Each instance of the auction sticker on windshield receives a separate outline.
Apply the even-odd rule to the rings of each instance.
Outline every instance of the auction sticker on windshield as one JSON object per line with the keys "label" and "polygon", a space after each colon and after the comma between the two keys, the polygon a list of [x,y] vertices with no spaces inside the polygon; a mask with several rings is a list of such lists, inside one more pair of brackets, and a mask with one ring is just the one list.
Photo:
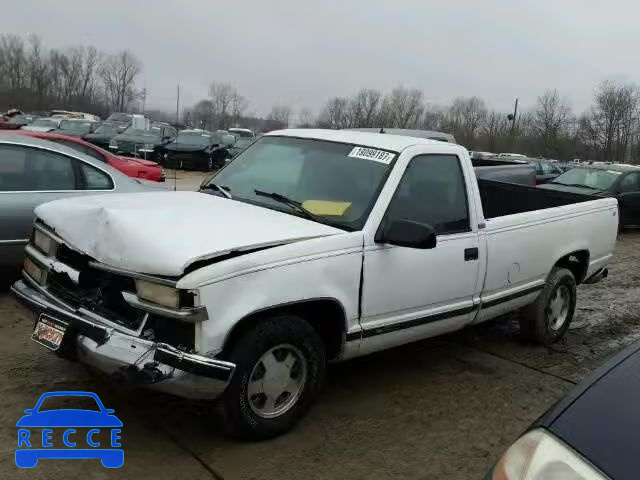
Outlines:
{"label": "auction sticker on windshield", "polygon": [[349,153],[348,157],[355,158],[365,159],[374,161],[386,164],[390,163],[394,157],[394,154],[383,150],[374,149],[366,147],[356,147]]}

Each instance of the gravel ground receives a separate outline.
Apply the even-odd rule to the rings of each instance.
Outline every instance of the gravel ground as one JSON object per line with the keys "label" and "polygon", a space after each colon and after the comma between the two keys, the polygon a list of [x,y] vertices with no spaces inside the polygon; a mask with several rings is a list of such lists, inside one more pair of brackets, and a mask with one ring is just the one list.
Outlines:
{"label": "gravel ground", "polygon": [[[0,423],[0,478],[83,479],[123,478],[260,479],[338,478],[371,479],[402,478],[481,478],[497,457],[528,424],[608,357],[640,337],[640,234],[630,233],[619,239],[609,278],[599,284],[579,287],[578,312],[565,341],[548,348],[524,344],[518,340],[516,318],[485,324],[444,337],[421,342],[330,367],[326,386],[316,406],[294,432],[268,442],[244,443],[225,439],[210,405],[108,384],[79,365],[62,360],[29,341],[32,316],[5,293],[0,293]],[[12,456],[17,443],[15,424],[25,408],[31,408],[43,392],[51,390],[86,390],[96,392],[123,422],[124,468],[106,471],[98,461],[42,460],[34,470],[18,470]],[[179,189],[196,189],[202,174],[179,172],[177,181]]]}

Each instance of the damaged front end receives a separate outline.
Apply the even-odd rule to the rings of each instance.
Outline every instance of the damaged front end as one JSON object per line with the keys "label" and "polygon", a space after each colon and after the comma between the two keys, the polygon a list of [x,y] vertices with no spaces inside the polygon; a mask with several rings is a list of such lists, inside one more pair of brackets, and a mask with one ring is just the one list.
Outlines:
{"label": "damaged front end", "polygon": [[76,359],[109,375],[116,381],[151,386],[168,393],[191,398],[214,398],[224,391],[234,371],[234,365],[200,352],[202,322],[208,320],[206,308],[199,305],[198,291],[177,290],[175,279],[144,275],[113,268],[100,263],[70,247],[53,232],[41,223],[36,223],[33,235],[25,250],[25,261],[22,280],[13,285],[11,291],[19,300],[39,315],[44,314],[67,325],[61,345],[56,351],[63,356]]}

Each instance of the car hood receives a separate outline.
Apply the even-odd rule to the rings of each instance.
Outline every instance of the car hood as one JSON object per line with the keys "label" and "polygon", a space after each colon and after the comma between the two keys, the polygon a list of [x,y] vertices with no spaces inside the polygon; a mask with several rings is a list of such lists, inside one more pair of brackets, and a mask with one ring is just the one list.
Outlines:
{"label": "car hood", "polygon": [[574,193],[588,195],[600,195],[604,192],[598,190],[594,190],[586,187],[579,187],[560,185],[562,184],[546,183],[548,184],[539,185],[538,188],[552,190]]}
{"label": "car hood", "polygon": [[548,414],[550,424],[546,427],[591,462],[609,477],[618,480],[637,480],[637,444],[634,440],[640,430],[640,416],[637,411],[640,400],[640,357],[639,344],[635,344],[594,373],[590,379],[582,383]]}
{"label": "car hood", "polygon": [[171,152],[198,152],[207,150],[210,146],[204,145],[206,146],[177,143],[171,143],[164,147],[166,151]]}
{"label": "car hood", "polygon": [[143,273],[176,277],[182,275],[187,267],[196,261],[207,260],[234,252],[250,250],[342,233],[342,230],[291,215],[220,197],[196,192],[159,192],[153,193],[90,196],[59,200],[38,206],[35,211],[36,215],[74,248],[107,265]]}
{"label": "car hood", "polygon": [[134,166],[156,167],[160,168],[160,165],[156,162],[132,157],[121,156],[117,157],[122,161]]}
{"label": "car hood", "polygon": [[52,410],[34,413],[23,416],[16,424],[17,427],[121,427],[123,424],[117,417],[96,411],[82,410],[66,410]]}

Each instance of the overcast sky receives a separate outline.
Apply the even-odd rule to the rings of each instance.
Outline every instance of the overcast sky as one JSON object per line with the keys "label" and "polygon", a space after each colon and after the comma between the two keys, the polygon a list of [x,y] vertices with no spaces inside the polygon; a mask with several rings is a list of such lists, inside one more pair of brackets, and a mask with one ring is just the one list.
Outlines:
{"label": "overcast sky", "polygon": [[252,0],[224,2],[213,0],[18,0],[3,2],[0,23],[0,33],[39,34],[47,46],[59,48],[91,44],[108,52],[128,48],[144,63],[140,86],[147,85],[147,108],[175,109],[176,84],[180,83],[185,105],[206,96],[210,81],[231,82],[250,102],[248,113],[265,114],[277,103],[317,110],[329,96],[354,94],[361,86],[387,90],[399,84],[423,90],[428,103],[445,104],[455,97],[476,95],[485,99],[490,108],[508,110],[517,96],[525,107],[535,104],[536,96],[547,88],[558,88],[578,111],[590,105],[594,86],[605,78],[640,81],[640,65],[635,54],[640,43],[639,4],[632,0],[385,0]]}

